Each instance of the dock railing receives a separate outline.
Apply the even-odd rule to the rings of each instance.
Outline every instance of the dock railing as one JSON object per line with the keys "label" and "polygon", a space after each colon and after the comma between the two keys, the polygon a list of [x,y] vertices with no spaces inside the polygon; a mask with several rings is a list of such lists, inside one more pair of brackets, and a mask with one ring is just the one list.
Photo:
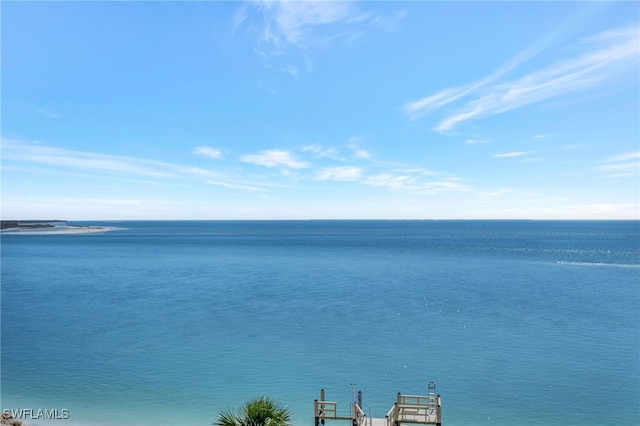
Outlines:
{"label": "dock railing", "polygon": [[324,389],[320,391],[320,399],[314,401],[314,408],[315,426],[325,425],[325,420],[336,420],[349,421],[352,426],[370,426],[384,424],[385,426],[428,425],[442,426],[442,410],[440,394],[436,394],[435,382],[428,382],[428,396],[397,394],[397,401],[388,412],[384,419],[367,417],[361,407],[362,402],[361,393],[359,393],[358,402],[352,402],[352,409],[348,416],[338,416],[337,403],[332,401],[327,401]]}
{"label": "dock railing", "polygon": [[387,426],[396,426],[402,423],[425,424],[441,424],[440,401],[440,396],[427,396],[405,395],[398,393],[397,401],[384,418]]}
{"label": "dock railing", "polygon": [[394,426],[396,421],[397,421],[397,413],[398,405],[397,403],[392,406],[392,407],[387,414],[386,413],[385,420],[386,426]]}
{"label": "dock railing", "polygon": [[[353,403],[354,407],[350,416],[338,416],[337,403],[332,401],[325,401],[325,394],[324,390],[321,390],[321,400],[314,400],[314,409],[315,425],[317,426],[325,424],[325,420],[346,420],[351,421],[353,425],[357,426],[364,425],[364,414],[360,408],[356,403]],[[360,423],[356,423],[354,419],[358,419]]]}
{"label": "dock railing", "polygon": [[354,402],[353,404],[353,408],[354,414],[353,412],[354,425],[357,426],[364,426],[365,422],[366,416],[362,409],[358,404]]}
{"label": "dock railing", "polygon": [[315,417],[322,419],[333,419],[337,417],[337,402],[321,401],[315,400],[314,405]]}

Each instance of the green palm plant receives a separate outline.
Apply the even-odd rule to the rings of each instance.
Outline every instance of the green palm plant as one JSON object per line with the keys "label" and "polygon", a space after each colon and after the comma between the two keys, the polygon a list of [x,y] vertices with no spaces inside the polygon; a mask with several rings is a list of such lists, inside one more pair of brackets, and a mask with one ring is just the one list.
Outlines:
{"label": "green palm plant", "polygon": [[221,412],[213,424],[217,426],[292,426],[291,417],[291,413],[289,408],[267,397],[262,397],[248,402],[237,412],[231,409],[227,409]]}

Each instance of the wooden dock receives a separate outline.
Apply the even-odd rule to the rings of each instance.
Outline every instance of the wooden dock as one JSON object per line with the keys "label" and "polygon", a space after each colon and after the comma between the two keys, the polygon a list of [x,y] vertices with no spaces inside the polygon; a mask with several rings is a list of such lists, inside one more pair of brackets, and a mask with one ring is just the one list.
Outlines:
{"label": "wooden dock", "polygon": [[352,426],[394,426],[417,425],[432,425],[441,426],[442,420],[441,397],[435,391],[435,382],[429,382],[427,396],[397,394],[396,402],[384,418],[367,417],[362,409],[361,392],[359,392],[358,402],[352,401],[351,416],[338,416],[337,402],[327,401],[325,397],[325,391],[321,389],[321,399],[314,401],[314,408],[315,426],[325,425],[325,420],[351,421]]}

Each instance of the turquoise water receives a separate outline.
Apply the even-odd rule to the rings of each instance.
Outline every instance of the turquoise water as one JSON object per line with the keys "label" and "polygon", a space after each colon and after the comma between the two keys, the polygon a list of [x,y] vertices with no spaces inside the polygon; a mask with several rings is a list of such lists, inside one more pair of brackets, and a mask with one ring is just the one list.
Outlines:
{"label": "turquoise water", "polygon": [[63,235],[2,235],[1,275],[2,333],[2,409],[68,409],[70,420],[30,420],[31,425],[209,425],[220,410],[241,405],[245,400],[266,394],[292,407],[297,426],[313,425],[313,404],[322,387],[346,416],[354,389],[363,391],[365,412],[382,418],[395,402],[396,393],[426,394],[428,381],[435,381],[443,402],[443,425],[640,425],[640,223],[636,221],[602,222],[533,221],[151,221],[111,223],[75,223],[126,228],[101,234]]}

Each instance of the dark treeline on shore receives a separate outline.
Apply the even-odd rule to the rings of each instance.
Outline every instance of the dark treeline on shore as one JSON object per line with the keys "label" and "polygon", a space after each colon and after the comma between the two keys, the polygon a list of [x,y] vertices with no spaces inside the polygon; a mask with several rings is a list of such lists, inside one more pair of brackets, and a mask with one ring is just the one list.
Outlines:
{"label": "dark treeline on shore", "polygon": [[17,228],[24,229],[43,228],[54,227],[53,223],[62,223],[67,222],[62,220],[2,220],[0,223],[0,229],[8,229]]}

